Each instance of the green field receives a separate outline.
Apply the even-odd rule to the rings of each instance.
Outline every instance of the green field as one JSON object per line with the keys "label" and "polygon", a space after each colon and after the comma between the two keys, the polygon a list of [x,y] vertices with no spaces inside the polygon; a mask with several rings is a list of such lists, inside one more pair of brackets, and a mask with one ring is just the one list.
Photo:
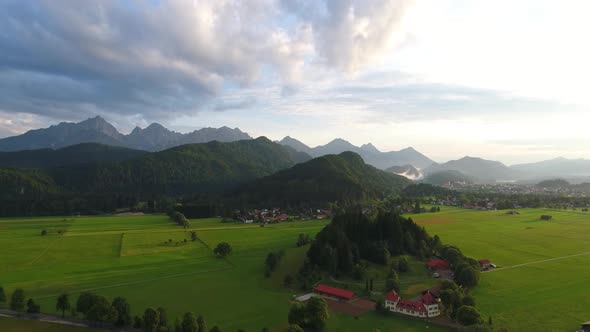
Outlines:
{"label": "green field", "polygon": [[[482,274],[481,282],[474,292],[478,307],[486,318],[491,315],[496,326],[506,326],[512,331],[575,331],[580,323],[590,320],[590,288],[587,281],[590,274],[590,214],[574,212],[526,209],[518,211],[520,215],[509,215],[504,211],[477,211],[443,207],[440,213],[431,214],[409,215],[414,221],[424,226],[431,235],[438,234],[444,243],[456,245],[467,255],[476,259],[491,259],[500,269]],[[554,221],[540,221],[541,214],[551,214]]]}
{"label": "green field", "polygon": [[[306,253],[306,248],[295,248],[295,242],[299,233],[315,235],[328,221],[290,222],[265,226],[221,223],[219,219],[191,220],[191,229],[196,231],[200,241],[190,242],[190,233],[170,221],[167,216],[148,215],[143,216],[126,216],[0,219],[0,247],[8,249],[0,251],[0,284],[9,292],[18,287],[25,289],[26,296],[34,298],[40,304],[43,312],[54,313],[56,296],[63,292],[70,293],[74,302],[79,292],[89,290],[108,297],[122,296],[128,299],[134,314],[141,314],[147,306],[164,306],[172,318],[189,311],[204,315],[209,326],[218,325],[225,331],[234,331],[240,328],[258,332],[263,326],[275,331],[283,331],[286,326],[287,313],[293,293],[283,288],[282,281],[285,275],[296,272]],[[419,321],[370,314],[357,318],[334,314],[328,323],[327,331],[375,331],[437,331],[441,330]],[[269,251],[285,250],[285,255],[276,272],[269,278],[264,278],[264,260]],[[218,259],[212,253],[211,248],[221,241],[229,242],[233,247],[233,254],[227,259]],[[47,229],[48,235],[40,236],[41,229]],[[23,331],[34,331],[23,326]],[[32,322],[22,321],[28,327]],[[8,322],[3,320],[0,327]]]}

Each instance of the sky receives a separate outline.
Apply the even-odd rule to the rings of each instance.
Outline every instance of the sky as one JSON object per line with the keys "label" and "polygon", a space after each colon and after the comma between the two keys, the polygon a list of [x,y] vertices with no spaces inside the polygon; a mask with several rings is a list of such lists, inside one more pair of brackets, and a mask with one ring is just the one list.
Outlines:
{"label": "sky", "polygon": [[277,140],[289,135],[311,146],[323,145],[335,138],[343,138],[357,145],[371,142],[382,151],[398,150],[410,146],[440,162],[468,155],[515,164],[559,157],[590,158],[590,101],[587,96],[590,84],[589,1],[495,0],[199,0],[143,1],[121,0],[5,0],[0,2],[0,137],[11,136],[64,121],[80,121],[99,114],[125,133],[155,122],[182,133],[205,127],[236,126],[254,136],[265,136]]}

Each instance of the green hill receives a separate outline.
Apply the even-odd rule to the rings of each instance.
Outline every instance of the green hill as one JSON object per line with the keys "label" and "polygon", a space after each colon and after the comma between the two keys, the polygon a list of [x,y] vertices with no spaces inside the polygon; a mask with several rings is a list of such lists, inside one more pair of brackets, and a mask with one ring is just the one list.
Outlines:
{"label": "green hill", "polygon": [[26,150],[13,152],[0,152],[0,167],[33,168],[47,168],[67,166],[87,163],[120,161],[132,159],[148,153],[141,150],[137,150],[94,143],[83,143],[55,150],[51,149]]}
{"label": "green hill", "polygon": [[387,195],[400,192],[405,186],[410,185],[411,181],[401,176],[385,172],[366,164],[358,154],[351,152],[345,152],[338,155],[328,155],[317,158],[252,182],[240,188],[237,193],[240,201],[259,204],[268,203],[280,206],[307,204],[323,204],[334,201],[349,202],[354,202],[383,197]]}
{"label": "green hill", "polygon": [[139,195],[153,194],[180,195],[199,193],[217,193],[254,179],[268,175],[310,159],[308,155],[272,142],[264,137],[253,140],[246,140],[227,143],[214,142],[184,145],[159,152],[149,153],[131,160],[106,164],[97,163],[72,167],[55,168],[50,171],[56,182],[68,190],[79,192],[124,193],[135,193]]}

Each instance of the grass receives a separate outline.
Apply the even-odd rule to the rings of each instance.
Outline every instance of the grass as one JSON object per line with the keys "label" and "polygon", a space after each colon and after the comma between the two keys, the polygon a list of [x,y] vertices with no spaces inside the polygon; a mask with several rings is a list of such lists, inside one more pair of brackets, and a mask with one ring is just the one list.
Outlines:
{"label": "grass", "polygon": [[[456,245],[467,255],[476,259],[491,259],[497,266],[506,268],[482,274],[480,285],[474,291],[478,307],[486,319],[490,314],[496,326],[504,326],[513,331],[572,331],[577,329],[580,323],[590,320],[590,292],[587,285],[587,277],[590,273],[590,215],[566,211],[552,211],[540,209],[527,209],[519,210],[520,215],[509,215],[504,211],[478,211],[444,207],[441,212],[433,214],[409,215],[413,220],[424,226],[431,235],[438,234],[445,243]],[[540,221],[541,214],[549,214],[553,216],[553,221]]]}
{"label": "grass", "polygon": [[[128,299],[134,315],[141,315],[146,307],[165,306],[172,320],[188,310],[206,317],[208,326],[219,325],[224,331],[234,331],[240,328],[256,332],[266,326],[273,331],[283,331],[287,324],[286,319],[293,291],[285,289],[282,284],[285,276],[296,273],[306,254],[307,247],[296,248],[295,243],[299,233],[314,235],[326,225],[328,221],[287,222],[265,226],[223,223],[218,218],[191,220],[190,230],[182,229],[162,215],[53,218],[26,218],[0,219],[0,247],[12,249],[0,251],[0,284],[9,293],[17,287],[24,288],[27,298],[32,297],[41,305],[42,312],[54,313],[56,297],[62,293],[69,293],[73,304],[81,291],[90,290],[112,299],[118,295]],[[383,318],[369,314],[356,320],[344,315],[334,315],[328,323],[327,331],[370,331],[375,329],[409,331],[425,330],[425,325],[416,321],[394,317]],[[277,269],[270,278],[264,278],[264,261],[269,251],[285,250],[285,254]],[[37,326],[33,321],[16,322],[4,318],[0,323],[0,331],[13,324],[27,325],[14,331],[54,331],[52,325]],[[223,240],[233,246],[233,254],[226,259],[215,258],[210,249]],[[197,232],[200,241],[189,241],[191,229]],[[48,230],[47,236],[41,236],[41,229]]]}

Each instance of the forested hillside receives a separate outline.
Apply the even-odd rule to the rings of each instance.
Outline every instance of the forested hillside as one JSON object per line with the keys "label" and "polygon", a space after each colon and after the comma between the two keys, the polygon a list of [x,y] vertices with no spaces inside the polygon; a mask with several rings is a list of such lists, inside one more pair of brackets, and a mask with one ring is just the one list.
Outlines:
{"label": "forested hillside", "polygon": [[352,152],[345,152],[338,155],[326,155],[252,182],[242,187],[237,194],[241,201],[256,203],[267,203],[282,206],[304,204],[308,203],[323,204],[334,201],[349,202],[356,202],[380,198],[399,192],[412,182],[406,178],[379,170],[372,166],[366,164],[360,156]]}

